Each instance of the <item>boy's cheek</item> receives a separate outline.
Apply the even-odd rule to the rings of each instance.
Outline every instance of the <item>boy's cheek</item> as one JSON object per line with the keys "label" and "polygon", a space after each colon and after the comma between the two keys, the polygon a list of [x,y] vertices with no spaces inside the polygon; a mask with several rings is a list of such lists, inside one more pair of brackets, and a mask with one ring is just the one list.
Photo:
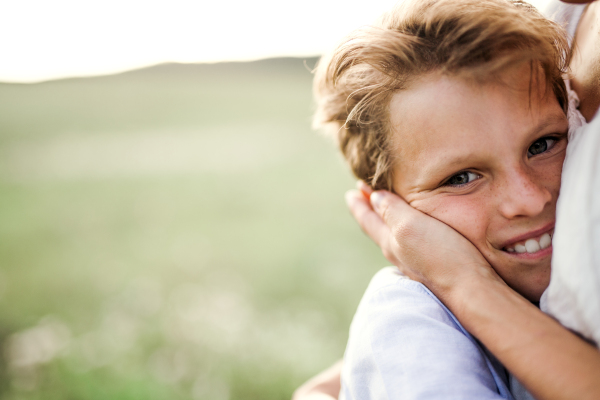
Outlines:
{"label": "boy's cheek", "polygon": [[557,195],[561,185],[561,178],[563,165],[566,153],[566,140],[564,143],[565,148],[556,156],[547,161],[535,165],[534,172],[536,175],[536,181],[545,183],[547,188]]}
{"label": "boy's cheek", "polygon": [[486,201],[478,196],[447,196],[443,197],[436,197],[428,199],[415,200],[409,204],[418,210],[443,222],[451,227],[463,235],[479,248],[478,243],[485,239],[487,227],[490,220],[490,216],[486,208]]}

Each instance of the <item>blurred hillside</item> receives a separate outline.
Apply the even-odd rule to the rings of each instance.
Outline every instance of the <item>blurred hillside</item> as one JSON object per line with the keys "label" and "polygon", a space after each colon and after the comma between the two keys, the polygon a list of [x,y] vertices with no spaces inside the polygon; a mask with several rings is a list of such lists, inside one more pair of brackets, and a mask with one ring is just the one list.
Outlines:
{"label": "blurred hillside", "polygon": [[351,317],[372,274],[386,263],[376,248],[364,237],[346,210],[342,195],[354,182],[330,141],[310,129],[312,68],[317,59],[283,59],[204,65],[167,64],[111,76],[71,79],[32,84],[0,84],[0,345],[0,399],[288,399],[296,385],[342,356]]}

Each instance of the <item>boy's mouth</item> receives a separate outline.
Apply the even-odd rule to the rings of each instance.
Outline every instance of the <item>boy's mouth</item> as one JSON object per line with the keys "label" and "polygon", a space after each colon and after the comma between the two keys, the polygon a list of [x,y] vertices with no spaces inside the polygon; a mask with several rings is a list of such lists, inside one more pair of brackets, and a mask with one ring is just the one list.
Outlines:
{"label": "boy's mouth", "polygon": [[530,238],[520,240],[509,244],[505,246],[502,250],[511,253],[522,254],[524,253],[533,254],[545,249],[551,246],[554,229],[551,230]]}

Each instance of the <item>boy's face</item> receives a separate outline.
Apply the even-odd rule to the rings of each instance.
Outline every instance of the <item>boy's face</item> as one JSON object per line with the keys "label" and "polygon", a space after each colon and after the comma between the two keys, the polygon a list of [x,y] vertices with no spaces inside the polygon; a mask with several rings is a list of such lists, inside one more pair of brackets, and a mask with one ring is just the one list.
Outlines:
{"label": "boy's face", "polygon": [[474,244],[508,285],[532,301],[538,301],[549,282],[552,247],[548,240],[554,229],[556,200],[559,192],[561,172],[566,149],[567,119],[551,90],[547,91],[543,77],[532,75],[528,66],[511,68],[502,74],[501,81],[482,85],[456,77],[430,75],[417,82],[409,89],[394,95],[390,105],[394,162],[394,189],[412,206],[451,226]]}

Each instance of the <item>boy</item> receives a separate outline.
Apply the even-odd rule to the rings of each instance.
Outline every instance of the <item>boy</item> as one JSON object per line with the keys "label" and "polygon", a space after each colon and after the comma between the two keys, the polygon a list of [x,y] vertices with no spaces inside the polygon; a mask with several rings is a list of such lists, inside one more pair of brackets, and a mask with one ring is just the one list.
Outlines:
{"label": "boy", "polygon": [[[566,91],[562,78],[567,45],[561,31],[525,3],[501,1],[409,1],[386,16],[378,29],[360,31],[339,47],[329,62],[321,64],[315,83],[319,103],[318,122],[334,126],[339,144],[355,174],[376,189],[394,190],[414,207],[448,224],[473,243],[507,284],[535,303],[548,283],[554,215],[566,142]],[[425,287],[390,269],[378,273],[369,287],[353,321],[342,376],[341,398],[512,398],[505,370],[462,327],[447,308]]]}

